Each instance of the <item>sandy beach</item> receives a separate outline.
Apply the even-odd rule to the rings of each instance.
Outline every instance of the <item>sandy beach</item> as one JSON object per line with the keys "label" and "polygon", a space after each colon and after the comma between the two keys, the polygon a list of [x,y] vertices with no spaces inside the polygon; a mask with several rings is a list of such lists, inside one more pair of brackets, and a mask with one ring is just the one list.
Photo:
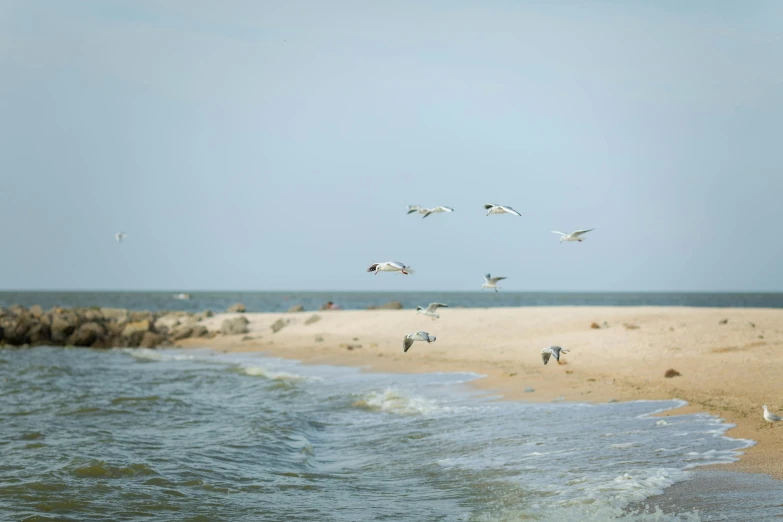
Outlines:
{"label": "sandy beach", "polygon": [[[226,351],[258,351],[307,363],[350,365],[377,372],[433,372],[468,371],[487,375],[473,384],[512,400],[549,401],[561,397],[568,401],[595,402],[677,398],[690,404],[667,415],[705,411],[719,416],[736,425],[727,435],[758,441],[739,462],[722,467],[728,470],[768,474],[783,479],[783,425],[771,425],[762,419],[762,404],[768,404],[772,411],[783,413],[783,309],[715,309],[668,307],[534,307],[483,309],[443,309],[439,321],[422,316],[410,310],[347,311],[243,314],[249,321],[247,335],[220,335],[211,340],[191,339],[178,344],[187,347],[203,346]],[[434,344],[418,342],[405,354],[401,346],[405,333],[424,330],[438,337]],[[540,354],[542,347],[558,345],[572,351],[557,364],[553,359],[544,367]],[[219,314],[202,322],[211,331],[219,330],[224,320],[241,314]],[[270,326],[282,318],[286,326],[274,333]],[[667,370],[679,372],[679,376],[665,378]]]}

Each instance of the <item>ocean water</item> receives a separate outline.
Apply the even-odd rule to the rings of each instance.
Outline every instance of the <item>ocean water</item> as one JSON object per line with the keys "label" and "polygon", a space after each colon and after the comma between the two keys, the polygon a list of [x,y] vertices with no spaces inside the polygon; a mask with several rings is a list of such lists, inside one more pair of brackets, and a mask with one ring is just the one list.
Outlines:
{"label": "ocean water", "polygon": [[[706,413],[662,418],[650,414],[679,405],[678,401],[642,401],[593,405],[559,402],[539,404],[499,400],[466,384],[479,376],[467,373],[405,374],[366,373],[354,368],[308,365],[256,354],[219,354],[209,351],[122,349],[106,350],[45,348],[0,350],[0,520],[116,521],[133,520],[234,521],[440,520],[444,521],[585,520],[748,520],[748,507],[736,498],[707,505],[647,502],[677,482],[689,479],[694,466],[734,460],[751,442],[723,437],[728,426]],[[783,496],[754,503],[753,520],[776,516]]]}
{"label": "ocean water", "polygon": [[490,307],[545,306],[673,306],[783,308],[783,294],[779,293],[535,293],[478,291],[470,292],[191,292],[191,300],[176,300],[171,292],[0,292],[0,308],[16,304],[27,306],[38,304],[47,309],[55,306],[70,307],[115,307],[139,310],[184,310],[193,312],[205,310],[221,311],[238,302],[243,303],[249,312],[285,312],[293,305],[301,304],[307,310],[315,310],[328,301],[333,301],[345,309],[363,309],[393,301],[400,301],[406,310],[433,302],[444,302],[453,307],[483,308]]}

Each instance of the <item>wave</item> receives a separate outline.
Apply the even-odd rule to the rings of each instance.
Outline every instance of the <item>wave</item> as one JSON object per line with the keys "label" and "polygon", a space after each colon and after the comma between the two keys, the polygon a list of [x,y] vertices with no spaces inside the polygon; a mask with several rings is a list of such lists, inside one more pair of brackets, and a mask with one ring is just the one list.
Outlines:
{"label": "wave", "polygon": [[437,401],[419,396],[412,395],[412,396],[405,395],[395,388],[387,388],[381,392],[373,391],[359,395],[357,400],[351,405],[354,407],[374,411],[406,415],[429,414],[451,410],[451,408],[439,405]]}
{"label": "wave", "polygon": [[284,371],[276,371],[260,366],[250,366],[246,367],[240,367],[239,372],[249,376],[256,376],[271,380],[293,382],[306,380],[310,379],[308,377],[301,375]]}

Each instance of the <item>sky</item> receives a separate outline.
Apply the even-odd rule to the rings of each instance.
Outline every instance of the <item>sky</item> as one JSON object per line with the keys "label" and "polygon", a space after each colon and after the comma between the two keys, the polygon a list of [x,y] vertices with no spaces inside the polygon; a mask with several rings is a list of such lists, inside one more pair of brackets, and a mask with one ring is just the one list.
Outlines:
{"label": "sky", "polygon": [[[783,3],[774,1],[472,1],[451,0],[376,2],[358,1],[0,0],[0,289],[145,290],[479,290],[485,273],[505,276],[508,291],[783,291],[783,241],[775,227],[783,223],[783,177],[780,142],[783,124]],[[366,273],[370,263],[399,260],[417,270],[412,276]],[[407,204],[453,206],[455,213],[428,216],[406,215]],[[595,228],[583,243],[561,243],[550,231]],[[485,216],[484,203],[510,205],[523,214]],[[118,230],[129,235],[121,245],[113,239]]]}

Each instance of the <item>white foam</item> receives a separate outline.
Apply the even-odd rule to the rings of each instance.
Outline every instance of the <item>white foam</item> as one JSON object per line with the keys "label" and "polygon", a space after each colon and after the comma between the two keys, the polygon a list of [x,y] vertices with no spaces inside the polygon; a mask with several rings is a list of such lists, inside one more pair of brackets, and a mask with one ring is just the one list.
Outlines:
{"label": "white foam", "polygon": [[271,380],[282,381],[302,381],[308,379],[308,377],[297,374],[284,371],[276,371],[260,366],[249,366],[247,367],[241,367],[239,371],[244,374],[250,376],[256,376]]}
{"label": "white foam", "polygon": [[414,395],[410,396],[403,394],[395,388],[386,388],[381,392],[373,391],[360,395],[358,400],[353,403],[353,406],[371,410],[405,415],[430,414],[437,412],[449,410],[449,408],[442,407],[434,400]]}
{"label": "white foam", "polygon": [[191,360],[195,359],[194,354],[182,353],[174,353],[166,351],[146,348],[120,348],[116,350],[129,355],[139,360],[156,361],[168,361]]}

